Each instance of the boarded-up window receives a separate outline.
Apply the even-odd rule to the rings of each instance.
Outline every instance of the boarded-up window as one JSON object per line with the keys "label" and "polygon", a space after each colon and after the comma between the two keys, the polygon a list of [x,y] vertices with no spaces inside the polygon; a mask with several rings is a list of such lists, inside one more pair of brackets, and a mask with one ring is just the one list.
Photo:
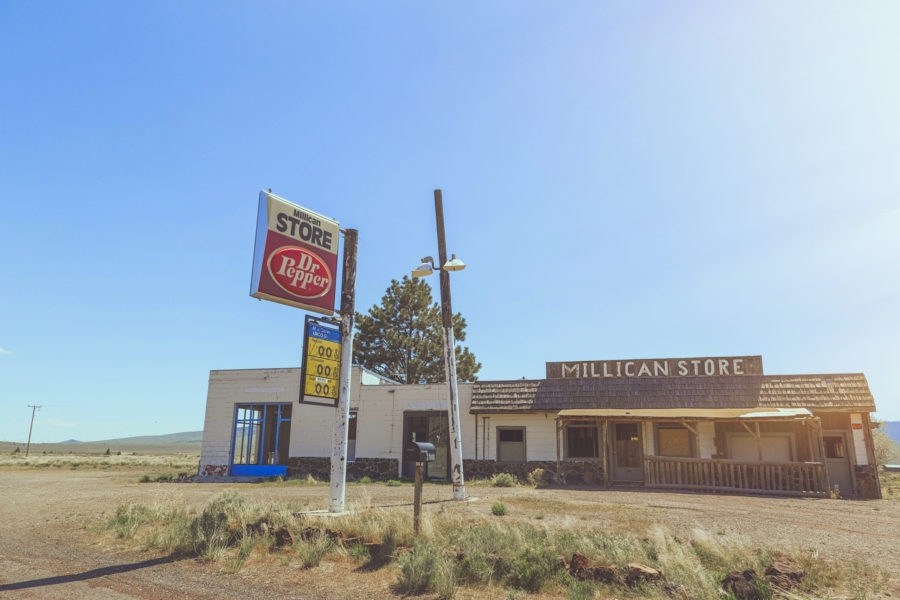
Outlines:
{"label": "boarded-up window", "polygon": [[567,429],[567,456],[574,458],[595,458],[599,457],[599,446],[596,426],[569,426]]}
{"label": "boarded-up window", "polygon": [[659,447],[658,452],[660,456],[679,457],[689,457],[693,456],[690,431],[683,427],[659,427],[658,434]]}
{"label": "boarded-up window", "polygon": [[525,427],[520,427],[516,428],[498,427],[497,432],[497,460],[500,462],[506,462],[511,463],[516,462],[520,463],[526,461],[525,442]]}
{"label": "boarded-up window", "polygon": [[759,462],[759,453],[761,449],[763,462],[792,462],[792,441],[790,436],[772,435],[763,435],[759,446],[752,435],[734,434],[729,436],[730,456],[733,460],[752,462]]}

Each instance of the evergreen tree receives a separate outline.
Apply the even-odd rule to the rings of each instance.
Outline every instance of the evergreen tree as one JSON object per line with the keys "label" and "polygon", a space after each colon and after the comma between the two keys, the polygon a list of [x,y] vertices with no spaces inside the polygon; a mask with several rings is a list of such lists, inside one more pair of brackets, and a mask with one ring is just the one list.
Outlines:
{"label": "evergreen tree", "polygon": [[[380,305],[373,305],[366,316],[357,312],[355,318],[357,331],[354,337],[354,363],[402,383],[437,383],[445,381],[443,358],[441,309],[431,296],[431,287],[425,281],[404,276],[402,281],[392,280]],[[474,381],[481,366],[467,347],[455,346],[458,381]],[[465,341],[466,320],[458,313],[453,316],[454,335],[457,342]]]}

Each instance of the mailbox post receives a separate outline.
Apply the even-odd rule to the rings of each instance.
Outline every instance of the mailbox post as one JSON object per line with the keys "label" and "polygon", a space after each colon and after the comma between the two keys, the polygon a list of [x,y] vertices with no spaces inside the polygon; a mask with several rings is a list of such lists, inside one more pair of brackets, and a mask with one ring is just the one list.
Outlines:
{"label": "mailbox post", "polygon": [[434,461],[436,456],[435,448],[433,444],[426,442],[420,442],[412,441],[413,449],[416,453],[415,479],[414,496],[414,534],[418,536],[420,529],[421,508],[423,480],[423,469],[426,463]]}

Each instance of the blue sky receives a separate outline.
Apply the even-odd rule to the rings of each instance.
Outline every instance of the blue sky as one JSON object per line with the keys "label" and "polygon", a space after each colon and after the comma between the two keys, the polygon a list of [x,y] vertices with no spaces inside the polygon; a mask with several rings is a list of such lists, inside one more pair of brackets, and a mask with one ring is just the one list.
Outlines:
{"label": "blue sky", "polygon": [[73,3],[0,2],[0,278],[0,439],[25,439],[32,404],[41,404],[34,440],[95,439],[202,429],[209,369],[297,366],[303,311],[247,297],[257,196],[262,187],[360,230],[357,308],[377,303],[389,283],[436,249],[432,189],[443,188],[449,248],[469,264],[453,277],[454,307],[469,320],[467,343],[483,364],[482,379],[541,378],[547,360],[762,354],[766,373],[865,372],[883,417],[900,421],[900,78],[900,4],[811,2],[407,3],[87,2]]}

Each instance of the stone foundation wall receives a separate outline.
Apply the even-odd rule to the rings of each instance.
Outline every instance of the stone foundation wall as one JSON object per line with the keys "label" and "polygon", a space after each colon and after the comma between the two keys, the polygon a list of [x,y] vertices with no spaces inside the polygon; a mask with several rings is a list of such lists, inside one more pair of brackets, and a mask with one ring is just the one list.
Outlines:
{"label": "stone foundation wall", "polygon": [[874,466],[869,465],[855,465],[855,474],[857,482],[858,492],[858,497],[866,499],[876,499],[880,498],[880,488],[876,471]]}
{"label": "stone foundation wall", "polygon": [[208,464],[201,467],[198,473],[199,477],[217,477],[226,476],[228,473],[228,465],[214,465]]}
{"label": "stone foundation wall", "polygon": [[[347,464],[347,480],[358,480],[365,476],[375,480],[396,479],[398,475],[398,459],[370,458],[357,458],[356,460]],[[304,478],[310,475],[319,481],[326,481],[330,479],[330,458],[320,457],[289,457],[287,467],[287,477],[292,478]]]}
{"label": "stone foundation wall", "polygon": [[[463,460],[464,475],[467,480],[476,479],[489,479],[497,473],[508,473],[514,475],[523,483],[527,483],[529,473],[538,468],[543,468],[555,476],[557,465],[555,461],[530,461],[523,463],[501,463],[490,460]],[[557,482],[562,484],[575,485],[601,485],[603,481],[603,464],[598,461],[575,461],[568,460],[560,462],[560,471]]]}

